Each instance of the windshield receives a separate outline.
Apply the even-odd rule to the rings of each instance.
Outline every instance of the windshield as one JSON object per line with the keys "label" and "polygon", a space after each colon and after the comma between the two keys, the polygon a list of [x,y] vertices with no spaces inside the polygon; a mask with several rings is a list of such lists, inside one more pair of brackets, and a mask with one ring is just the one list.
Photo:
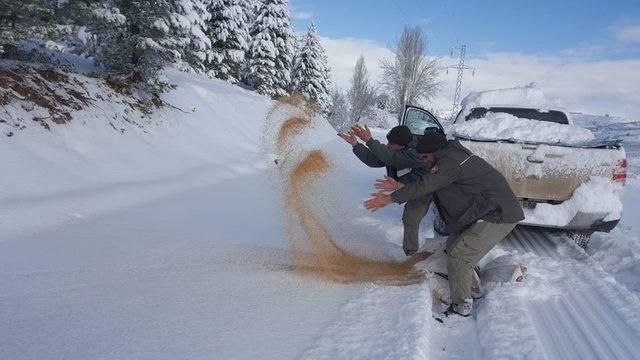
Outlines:
{"label": "windshield", "polygon": [[465,121],[482,118],[489,112],[496,113],[506,113],[519,118],[527,119],[550,122],[561,124],[569,124],[568,118],[563,112],[551,110],[545,112],[537,109],[519,108],[495,107],[488,108],[475,108],[466,116]]}

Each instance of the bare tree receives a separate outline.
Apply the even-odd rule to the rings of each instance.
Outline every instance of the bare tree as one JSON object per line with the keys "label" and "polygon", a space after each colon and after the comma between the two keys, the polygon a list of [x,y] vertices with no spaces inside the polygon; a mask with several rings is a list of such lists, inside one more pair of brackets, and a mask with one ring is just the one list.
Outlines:
{"label": "bare tree", "polygon": [[348,93],[348,95],[350,106],[350,118],[352,123],[357,123],[361,118],[372,114],[372,109],[375,104],[376,98],[376,91],[369,83],[369,77],[364,58],[361,54],[356,63],[351,81],[351,87]]}
{"label": "bare tree", "polygon": [[329,109],[328,120],[331,125],[337,130],[346,131],[345,126],[348,130],[348,126],[350,125],[348,101],[347,97],[343,91],[336,87],[331,92],[331,106]]}
{"label": "bare tree", "polygon": [[437,78],[439,71],[439,58],[433,58],[429,59],[426,55],[426,40],[422,30],[419,26],[405,28],[394,49],[395,57],[393,61],[385,60],[381,61],[382,74],[381,83],[390,93],[392,97],[392,110],[401,117],[406,105],[416,105],[421,101],[429,101],[435,96],[441,85]]}

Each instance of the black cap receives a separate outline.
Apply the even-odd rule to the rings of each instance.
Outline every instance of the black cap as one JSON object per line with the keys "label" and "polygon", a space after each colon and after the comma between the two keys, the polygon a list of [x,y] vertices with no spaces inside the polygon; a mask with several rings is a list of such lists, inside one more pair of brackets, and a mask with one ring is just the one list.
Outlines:
{"label": "black cap", "polygon": [[391,129],[386,136],[388,141],[395,144],[399,145],[404,146],[408,145],[413,139],[412,133],[408,127],[403,125],[399,125]]}
{"label": "black cap", "polygon": [[446,136],[438,131],[431,130],[427,130],[424,134],[420,139],[415,149],[419,153],[433,153],[440,149],[445,145],[447,141]]}

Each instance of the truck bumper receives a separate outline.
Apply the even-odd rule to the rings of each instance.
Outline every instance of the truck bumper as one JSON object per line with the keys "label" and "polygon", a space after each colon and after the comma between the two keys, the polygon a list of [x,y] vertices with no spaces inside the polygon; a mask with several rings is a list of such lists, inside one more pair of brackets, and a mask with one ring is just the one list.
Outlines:
{"label": "truck bumper", "polygon": [[609,232],[618,225],[620,219],[618,219],[607,221],[604,220],[607,214],[595,213],[588,213],[578,212],[568,224],[564,225],[560,225],[548,223],[531,222],[526,219],[521,222],[521,224],[526,225],[541,227],[571,230],[589,230],[601,232]]}

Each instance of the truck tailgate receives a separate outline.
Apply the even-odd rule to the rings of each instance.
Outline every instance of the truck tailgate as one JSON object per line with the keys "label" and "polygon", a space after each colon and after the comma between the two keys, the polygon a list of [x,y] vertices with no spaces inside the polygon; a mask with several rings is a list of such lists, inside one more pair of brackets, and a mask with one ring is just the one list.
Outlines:
{"label": "truck tailgate", "polygon": [[574,190],[594,176],[611,178],[616,169],[616,164],[625,158],[624,148],[609,149],[605,148],[582,148],[548,145],[523,144],[515,143],[465,140],[461,139],[461,143],[470,150],[490,163],[505,176],[517,197],[521,199],[562,202],[570,198]]}

